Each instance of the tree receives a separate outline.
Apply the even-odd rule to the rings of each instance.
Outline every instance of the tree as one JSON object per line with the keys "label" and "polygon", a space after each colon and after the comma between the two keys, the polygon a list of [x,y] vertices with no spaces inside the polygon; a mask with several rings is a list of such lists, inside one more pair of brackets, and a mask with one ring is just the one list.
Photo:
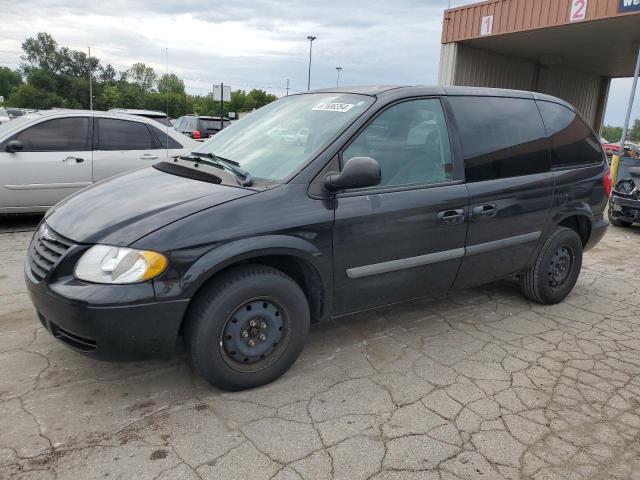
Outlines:
{"label": "tree", "polygon": [[41,32],[34,38],[28,38],[22,43],[22,47],[24,54],[21,58],[24,62],[21,68],[24,73],[28,75],[31,70],[37,68],[45,71],[50,74],[55,74],[60,72],[60,56],[57,47],[57,43],[50,34]]}
{"label": "tree", "polygon": [[161,76],[158,82],[158,92],[162,94],[171,93],[181,94],[184,95],[185,93],[185,86],[183,81],[174,74],[166,74]]}
{"label": "tree", "polygon": [[0,67],[0,96],[8,98],[14,88],[19,87],[22,83],[22,77],[18,72],[14,71],[7,67]]}
{"label": "tree", "polygon": [[57,94],[41,90],[29,84],[23,84],[16,88],[15,88],[6,103],[8,106],[29,108],[42,109],[48,109],[56,107],[63,107],[65,102],[63,98]]}
{"label": "tree", "polygon": [[608,126],[608,125],[603,127],[602,132],[602,136],[610,142],[619,142],[622,136],[622,127]]}
{"label": "tree", "polygon": [[245,106],[245,111],[251,111],[262,107],[278,99],[275,95],[269,94],[265,91],[260,89],[252,89],[247,95]]}
{"label": "tree", "polygon": [[94,104],[95,108],[99,110],[108,110],[112,108],[120,107],[121,103],[120,92],[118,86],[114,85],[105,85],[99,95],[97,95]]}
{"label": "tree", "polygon": [[105,84],[115,84],[117,80],[116,79],[118,73],[110,63],[105,66],[100,68],[100,71],[95,73],[95,75],[98,81]]}
{"label": "tree", "polygon": [[134,64],[127,72],[127,79],[137,85],[141,90],[143,94],[148,93],[153,89],[157,81],[157,75],[153,69],[153,68],[147,66],[143,63],[138,62]]}
{"label": "tree", "polygon": [[629,131],[628,138],[630,141],[634,141],[635,142],[640,141],[640,119],[636,119],[633,124]]}

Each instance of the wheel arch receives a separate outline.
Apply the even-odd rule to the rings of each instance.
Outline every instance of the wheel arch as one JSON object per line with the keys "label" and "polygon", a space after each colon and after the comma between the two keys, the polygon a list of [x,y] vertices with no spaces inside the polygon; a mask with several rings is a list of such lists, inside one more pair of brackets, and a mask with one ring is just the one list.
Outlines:
{"label": "wheel arch", "polygon": [[312,322],[317,322],[327,317],[332,305],[331,284],[331,260],[314,245],[298,237],[271,235],[235,241],[212,250],[195,262],[184,277],[186,281],[184,287],[185,293],[192,299],[210,282],[223,272],[240,265],[251,264],[262,264],[276,268],[292,278],[302,289],[309,303]]}
{"label": "wheel arch", "polygon": [[592,226],[591,217],[583,213],[576,213],[571,215],[568,215],[555,222],[555,226],[560,226],[572,229],[577,233],[581,240],[583,247],[585,247],[589,242],[591,236]]}

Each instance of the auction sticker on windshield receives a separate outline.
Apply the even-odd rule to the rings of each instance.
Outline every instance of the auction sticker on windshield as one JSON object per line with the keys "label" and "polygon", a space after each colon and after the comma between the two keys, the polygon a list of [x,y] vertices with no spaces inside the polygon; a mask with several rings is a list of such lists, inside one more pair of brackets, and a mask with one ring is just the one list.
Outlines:
{"label": "auction sticker on windshield", "polygon": [[355,105],[346,103],[321,103],[312,108],[313,111],[330,111],[344,113],[348,112]]}

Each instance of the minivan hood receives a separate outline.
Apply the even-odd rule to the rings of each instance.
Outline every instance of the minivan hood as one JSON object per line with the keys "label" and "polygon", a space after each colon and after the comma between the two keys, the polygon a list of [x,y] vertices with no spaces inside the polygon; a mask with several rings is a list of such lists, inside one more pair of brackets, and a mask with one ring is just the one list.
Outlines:
{"label": "minivan hood", "polygon": [[79,243],[101,243],[120,246],[126,246],[157,229],[191,214],[256,192],[248,189],[205,182],[186,178],[162,172],[153,168],[145,168],[108,179],[69,197],[48,211],[45,221],[54,231],[67,238]]}

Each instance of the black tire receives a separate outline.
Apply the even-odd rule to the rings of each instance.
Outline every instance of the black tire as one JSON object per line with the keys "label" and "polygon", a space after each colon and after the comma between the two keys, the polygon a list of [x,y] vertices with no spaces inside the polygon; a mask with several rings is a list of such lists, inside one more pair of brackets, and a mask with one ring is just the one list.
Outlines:
{"label": "black tire", "polygon": [[612,213],[612,209],[613,208],[609,207],[608,212],[608,216],[609,222],[613,225],[617,227],[622,227],[627,228],[632,226],[632,222],[625,221],[618,219],[615,218]]}
{"label": "black tire", "polygon": [[[548,305],[559,303],[571,292],[578,278],[582,263],[583,246],[580,237],[574,230],[563,227],[557,227],[551,233],[546,240],[533,266],[519,277],[523,294],[528,298],[539,303]],[[567,264],[566,271],[561,267]]]}
{"label": "black tire", "polygon": [[[309,305],[304,292],[294,280],[275,268],[261,265],[245,265],[224,272],[203,288],[194,299],[186,318],[185,343],[194,370],[212,384],[222,389],[233,391],[256,387],[273,381],[285,373],[295,361],[301,352],[307,339],[310,323]],[[253,341],[253,346],[246,343]]]}

